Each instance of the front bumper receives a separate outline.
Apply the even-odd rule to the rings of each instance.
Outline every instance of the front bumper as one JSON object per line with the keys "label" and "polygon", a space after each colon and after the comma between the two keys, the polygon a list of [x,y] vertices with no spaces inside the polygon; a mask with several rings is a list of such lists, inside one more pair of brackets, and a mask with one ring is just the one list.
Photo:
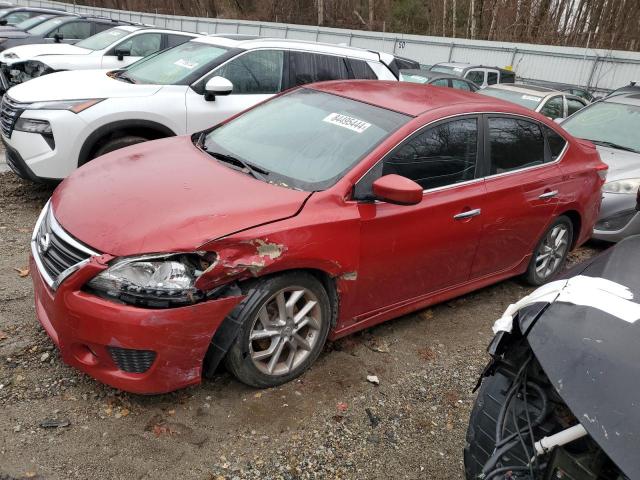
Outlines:
{"label": "front bumper", "polygon": [[[106,267],[98,257],[92,257],[88,263],[65,280],[55,292],[51,291],[40,274],[33,258],[30,265],[34,289],[36,314],[43,327],[59,349],[64,362],[111,386],[133,393],[148,394],[164,393],[199,383],[201,378],[202,363],[214,333],[242,297],[234,296],[208,301],[185,307],[166,309],[143,309],[117,303],[83,292],[81,288],[90,279]],[[126,349],[155,353],[152,363],[144,373],[126,372],[119,368],[113,346],[117,352]]]}

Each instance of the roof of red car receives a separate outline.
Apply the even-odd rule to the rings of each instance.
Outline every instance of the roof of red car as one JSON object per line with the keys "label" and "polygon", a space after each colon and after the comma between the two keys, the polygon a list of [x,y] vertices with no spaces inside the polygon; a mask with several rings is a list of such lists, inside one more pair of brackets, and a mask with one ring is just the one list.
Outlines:
{"label": "roof of red car", "polygon": [[409,82],[362,80],[350,80],[348,81],[334,81],[317,83],[305,87],[341,96],[413,116],[417,116],[427,111],[459,103],[489,106],[490,105],[498,105],[512,107],[514,112],[523,110],[530,114],[533,113],[514,104],[475,93],[444,87],[436,87]]}

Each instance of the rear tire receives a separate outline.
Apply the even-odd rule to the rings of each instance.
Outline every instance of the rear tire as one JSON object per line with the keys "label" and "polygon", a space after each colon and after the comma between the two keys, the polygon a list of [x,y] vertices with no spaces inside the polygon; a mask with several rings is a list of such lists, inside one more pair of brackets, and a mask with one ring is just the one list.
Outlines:
{"label": "rear tire", "polygon": [[288,382],[302,374],[318,357],[325,343],[331,323],[331,306],[328,294],[320,281],[306,272],[294,272],[258,280],[247,287],[245,300],[239,305],[238,316],[243,325],[225,358],[225,366],[237,379],[248,385],[261,388],[273,387]]}
{"label": "rear tire", "polygon": [[148,141],[148,139],[144,137],[131,135],[126,135],[121,137],[115,138],[108,141],[95,151],[91,159],[94,159],[98,157],[116,150],[133,145],[144,142]]}
{"label": "rear tire", "polygon": [[573,241],[573,225],[570,219],[563,215],[558,217],[546,231],[538,243],[535,248],[526,273],[524,278],[530,285],[539,286],[553,279],[562,271]]}

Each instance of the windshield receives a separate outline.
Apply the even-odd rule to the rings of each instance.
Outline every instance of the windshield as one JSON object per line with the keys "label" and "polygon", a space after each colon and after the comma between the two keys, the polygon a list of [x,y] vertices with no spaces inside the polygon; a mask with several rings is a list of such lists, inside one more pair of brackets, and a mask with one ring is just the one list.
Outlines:
{"label": "windshield", "polygon": [[413,73],[405,71],[400,71],[400,81],[412,83],[426,84],[430,78],[428,75],[422,74]]}
{"label": "windshield", "polygon": [[209,71],[212,62],[226,53],[228,49],[202,42],[196,42],[190,41],[133,64],[126,71],[126,76],[135,83],[141,83],[167,85],[176,85],[183,84],[185,80],[200,76]]}
{"label": "windshield", "polygon": [[562,127],[574,136],[592,141],[597,144],[599,142],[616,145],[640,153],[640,106],[611,102],[607,101],[595,103],[579,111],[562,123]]}
{"label": "windshield", "polygon": [[54,17],[29,29],[28,32],[33,35],[40,36],[44,35],[48,33],[55,28],[56,28],[65,21],[69,17]]}
{"label": "windshield", "polygon": [[489,87],[479,91],[479,93],[496,98],[512,102],[530,109],[535,110],[544,97],[524,93],[517,91],[494,88]]}
{"label": "windshield", "polygon": [[117,41],[128,35],[132,32],[116,27],[104,31],[83,40],[75,44],[76,46],[91,50],[101,50],[108,47]]}
{"label": "windshield", "polygon": [[15,25],[17,29],[27,30],[34,26],[39,24],[43,22],[48,19],[52,17],[49,15],[40,15],[22,21]]}
{"label": "windshield", "polygon": [[381,108],[341,97],[308,89],[301,89],[275,99],[247,112],[239,117],[207,134],[204,143],[205,150],[214,156],[216,152],[235,157],[265,173],[266,180],[307,191],[323,190],[331,186],[385,138],[408,121],[410,117]]}

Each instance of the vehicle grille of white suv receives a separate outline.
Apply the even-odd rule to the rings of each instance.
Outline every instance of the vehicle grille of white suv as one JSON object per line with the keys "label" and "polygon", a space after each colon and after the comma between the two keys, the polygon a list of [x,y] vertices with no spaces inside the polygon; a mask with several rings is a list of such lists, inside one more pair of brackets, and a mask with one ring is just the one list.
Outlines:
{"label": "vehicle grille of white suv", "polygon": [[12,99],[6,94],[5,94],[0,105],[0,124],[3,134],[10,139],[17,120],[24,111],[29,105],[28,103],[19,103]]}

